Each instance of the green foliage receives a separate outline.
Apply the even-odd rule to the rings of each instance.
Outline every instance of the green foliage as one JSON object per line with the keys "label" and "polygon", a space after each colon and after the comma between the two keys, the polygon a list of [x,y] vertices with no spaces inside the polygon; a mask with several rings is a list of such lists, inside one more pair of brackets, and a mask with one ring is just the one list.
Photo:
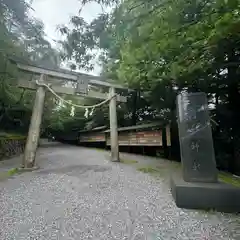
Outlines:
{"label": "green foliage", "polygon": [[[24,62],[30,62],[38,65],[56,68],[60,65],[60,55],[56,50],[52,48],[50,43],[45,39],[44,26],[42,22],[28,16],[28,11],[30,7],[24,0],[19,1],[13,0],[4,0],[0,2],[0,33],[1,37],[0,44],[0,121],[0,129],[9,132],[13,131],[26,134],[28,130],[34,99],[34,92],[26,90],[20,89],[16,87],[17,77],[20,77],[18,72],[16,66],[10,63],[9,59],[14,58]],[[44,120],[45,122],[49,122],[52,116],[49,112],[53,113],[53,109],[55,106],[55,99],[48,95],[47,97],[45,109],[46,114]],[[42,128],[46,128],[44,124]]]}

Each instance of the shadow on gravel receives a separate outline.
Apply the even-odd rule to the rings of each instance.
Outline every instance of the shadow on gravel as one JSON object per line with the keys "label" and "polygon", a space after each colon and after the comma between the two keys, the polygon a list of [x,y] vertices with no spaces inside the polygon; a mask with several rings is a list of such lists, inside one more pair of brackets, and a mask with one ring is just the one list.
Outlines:
{"label": "shadow on gravel", "polygon": [[45,175],[53,173],[54,174],[66,174],[72,176],[76,176],[80,174],[83,174],[89,171],[99,172],[103,172],[111,170],[111,167],[107,167],[95,165],[75,165],[71,166],[67,166],[59,168],[55,168],[43,170],[39,170],[35,173],[40,174],[42,175],[47,174]]}

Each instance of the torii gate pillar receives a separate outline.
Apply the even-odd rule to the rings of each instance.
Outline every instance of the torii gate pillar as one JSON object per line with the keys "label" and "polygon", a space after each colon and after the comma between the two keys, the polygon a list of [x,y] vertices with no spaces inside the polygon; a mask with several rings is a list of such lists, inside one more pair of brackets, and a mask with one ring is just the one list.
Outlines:
{"label": "torii gate pillar", "polygon": [[109,96],[111,99],[109,105],[110,126],[110,133],[111,151],[111,161],[118,162],[119,162],[119,151],[118,139],[118,135],[117,116],[117,110],[116,106],[117,106],[116,102],[117,102],[115,90],[115,88],[111,87],[109,90]]}
{"label": "torii gate pillar", "polygon": [[[35,162],[36,152],[38,145],[40,133],[40,129],[41,125],[45,98],[46,90],[44,86],[38,86],[36,93],[35,101],[34,104],[33,109],[30,126],[29,129],[28,136],[26,144],[25,149],[22,165],[23,168],[31,168],[35,167]],[[44,75],[42,74],[39,82],[43,82],[44,80]]]}

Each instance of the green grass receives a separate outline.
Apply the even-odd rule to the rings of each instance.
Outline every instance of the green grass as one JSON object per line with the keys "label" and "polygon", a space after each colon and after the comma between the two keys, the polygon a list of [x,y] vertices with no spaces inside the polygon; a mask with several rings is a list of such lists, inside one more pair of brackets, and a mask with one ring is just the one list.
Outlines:
{"label": "green grass", "polygon": [[129,159],[120,159],[120,162],[126,164],[134,164],[138,163],[138,161]]}
{"label": "green grass", "polygon": [[221,171],[218,175],[219,180],[225,183],[233,185],[237,187],[240,187],[240,178],[235,177],[228,173],[222,172]]}
{"label": "green grass", "polygon": [[20,172],[19,171],[18,168],[13,168],[11,169],[7,172],[8,176],[11,176],[16,174]]}
{"label": "green grass", "polygon": [[136,170],[146,173],[159,173],[160,172],[159,169],[149,166],[144,166],[146,167],[141,167]]}
{"label": "green grass", "polygon": [[9,170],[4,172],[0,172],[0,180],[4,180],[7,179],[7,178],[19,173],[19,172],[18,168],[13,168]]}

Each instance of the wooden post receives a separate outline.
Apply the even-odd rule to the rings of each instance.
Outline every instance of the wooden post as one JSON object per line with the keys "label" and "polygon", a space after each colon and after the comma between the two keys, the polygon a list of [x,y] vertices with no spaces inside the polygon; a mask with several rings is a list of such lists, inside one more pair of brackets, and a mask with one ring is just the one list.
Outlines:
{"label": "wooden post", "polygon": [[[31,168],[35,167],[35,158],[39,140],[40,132],[40,128],[41,124],[44,105],[45,93],[46,92],[44,86],[38,86],[36,93],[36,95],[32,113],[31,121],[28,134],[27,142],[25,148],[24,156],[23,161],[23,167],[26,168]],[[44,75],[42,74],[40,78],[40,82],[44,82]]]}
{"label": "wooden post", "polygon": [[109,94],[111,98],[112,97],[109,104],[109,108],[110,124],[110,133],[111,151],[111,160],[114,161],[119,161],[119,155],[118,136],[117,116],[116,101],[116,96],[114,96],[115,94],[115,88],[111,87],[109,90]]}

